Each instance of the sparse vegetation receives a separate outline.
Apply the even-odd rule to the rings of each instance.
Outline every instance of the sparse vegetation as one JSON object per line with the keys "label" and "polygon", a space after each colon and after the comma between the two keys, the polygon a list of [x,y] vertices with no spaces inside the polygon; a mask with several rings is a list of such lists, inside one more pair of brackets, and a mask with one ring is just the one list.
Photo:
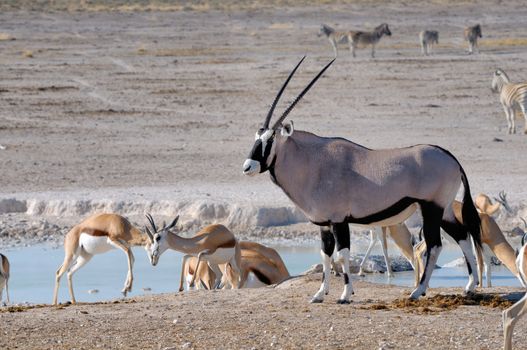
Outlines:
{"label": "sparse vegetation", "polygon": [[34,58],[33,51],[29,50],[23,50],[22,52],[22,56],[28,58]]}

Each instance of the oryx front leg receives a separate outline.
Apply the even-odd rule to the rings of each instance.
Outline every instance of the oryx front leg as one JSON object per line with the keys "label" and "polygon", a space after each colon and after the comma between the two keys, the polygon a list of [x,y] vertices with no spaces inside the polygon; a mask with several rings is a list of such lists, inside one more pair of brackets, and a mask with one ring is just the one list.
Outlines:
{"label": "oryx front leg", "polygon": [[433,271],[436,265],[437,260],[442,248],[440,229],[441,220],[443,215],[443,209],[432,203],[422,203],[421,208],[423,219],[423,229],[427,252],[426,261],[423,274],[421,277],[420,282],[416,289],[410,294],[410,299],[416,299],[425,294],[427,288]]}
{"label": "oryx front leg", "polygon": [[344,282],[344,288],[343,292],[341,296],[337,302],[339,304],[350,304],[350,297],[353,292],[352,284],[350,278],[350,272],[349,268],[350,258],[350,236],[349,225],[346,223],[341,223],[337,224],[332,224],[332,231],[336,241],[337,249],[337,256],[336,261],[340,263],[342,267]]}
{"label": "oryx front leg", "polygon": [[320,288],[311,300],[311,303],[319,303],[323,302],[324,298],[329,292],[329,283],[331,267],[331,257],[333,253],[335,245],[335,239],[331,231],[328,226],[324,226],[320,228],[321,234],[321,253],[323,268],[322,279],[322,283]]}

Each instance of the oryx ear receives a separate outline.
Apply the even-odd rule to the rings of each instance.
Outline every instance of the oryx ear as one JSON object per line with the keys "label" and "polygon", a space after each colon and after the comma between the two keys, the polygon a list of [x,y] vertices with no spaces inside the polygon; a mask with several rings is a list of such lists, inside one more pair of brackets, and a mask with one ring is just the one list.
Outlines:
{"label": "oryx ear", "polygon": [[292,120],[290,122],[283,125],[281,131],[281,135],[285,137],[288,137],[292,135],[294,131],[294,124]]}

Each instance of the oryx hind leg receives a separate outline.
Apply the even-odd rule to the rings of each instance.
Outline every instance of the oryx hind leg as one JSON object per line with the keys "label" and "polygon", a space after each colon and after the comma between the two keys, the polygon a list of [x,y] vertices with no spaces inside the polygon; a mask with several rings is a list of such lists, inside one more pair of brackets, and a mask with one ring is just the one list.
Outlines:
{"label": "oryx hind leg", "polygon": [[319,303],[323,302],[324,298],[329,292],[329,283],[331,267],[331,259],[335,246],[335,239],[331,231],[328,226],[323,226],[320,228],[321,236],[321,253],[323,268],[322,279],[322,283],[320,288],[311,300],[311,303]]}
{"label": "oryx hind leg", "polygon": [[424,239],[426,243],[426,260],[423,273],[418,286],[410,295],[410,299],[418,299],[420,296],[425,295],[432,273],[436,265],[437,260],[442,248],[440,230],[441,220],[443,216],[443,208],[440,207],[433,203],[421,203],[421,208],[423,219],[423,227]]}
{"label": "oryx hind leg", "polygon": [[467,228],[463,225],[454,219],[454,223],[450,220],[442,220],[441,226],[445,232],[453,238],[459,245],[464,255],[469,275],[469,281],[465,289],[465,293],[472,293],[479,282],[478,269],[476,259],[474,254],[472,241],[469,236]]}
{"label": "oryx hind leg", "polygon": [[350,277],[350,271],[349,267],[350,261],[350,232],[348,223],[339,223],[337,224],[331,224],[332,232],[335,238],[337,250],[336,261],[340,263],[342,267],[344,283],[344,288],[343,292],[337,302],[339,304],[350,304],[350,297],[353,293],[352,283]]}

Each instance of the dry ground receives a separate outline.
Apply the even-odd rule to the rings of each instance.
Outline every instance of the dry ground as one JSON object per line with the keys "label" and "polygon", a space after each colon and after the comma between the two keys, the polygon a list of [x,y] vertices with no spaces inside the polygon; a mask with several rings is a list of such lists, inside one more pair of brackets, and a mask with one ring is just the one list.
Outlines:
{"label": "dry ground", "polygon": [[[352,304],[342,306],[335,303],[342,287],[341,279],[332,278],[331,291],[324,304],[308,304],[309,299],[319,286],[320,274],[289,281],[280,287],[251,290],[207,291],[139,297],[115,303],[91,304],[63,307],[42,307],[19,312],[0,312],[0,349],[91,349],[95,348],[158,349],[270,349],[417,349],[498,349],[502,344],[501,309],[482,306],[463,306],[446,312],[434,307],[424,308],[383,309],[379,305],[407,295],[410,289],[354,282],[355,292]],[[514,340],[518,350],[527,346],[527,328],[520,322]],[[431,289],[429,295],[440,293],[461,293],[458,289]],[[512,292],[503,288],[491,288],[488,293]]]}

